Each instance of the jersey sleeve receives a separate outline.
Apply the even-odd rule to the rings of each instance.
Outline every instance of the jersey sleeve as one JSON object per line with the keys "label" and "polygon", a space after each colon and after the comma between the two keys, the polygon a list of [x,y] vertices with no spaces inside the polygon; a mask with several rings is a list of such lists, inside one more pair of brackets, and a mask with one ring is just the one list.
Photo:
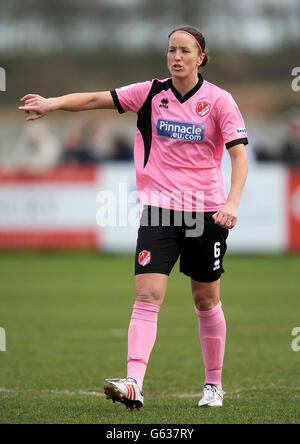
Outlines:
{"label": "jersey sleeve", "polygon": [[112,97],[117,108],[119,113],[121,114],[128,111],[138,112],[141,108],[145,102],[154,82],[148,81],[145,82],[142,82],[125,86],[111,91]]}
{"label": "jersey sleeve", "polygon": [[242,116],[236,103],[231,95],[228,92],[222,99],[219,104],[218,111],[218,121],[221,133],[223,137],[225,145],[227,149],[239,144],[248,144],[247,131],[245,127],[244,121]]}

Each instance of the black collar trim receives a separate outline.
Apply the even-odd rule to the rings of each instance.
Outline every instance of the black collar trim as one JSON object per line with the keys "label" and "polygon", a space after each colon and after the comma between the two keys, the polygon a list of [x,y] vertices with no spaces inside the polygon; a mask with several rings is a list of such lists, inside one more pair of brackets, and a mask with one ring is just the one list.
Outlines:
{"label": "black collar trim", "polygon": [[182,96],[174,86],[172,80],[171,83],[171,88],[175,96],[181,104],[185,102],[193,96],[201,87],[204,81],[202,76],[200,75],[202,74],[198,74],[199,80],[195,87],[193,88],[187,93],[183,96]]}

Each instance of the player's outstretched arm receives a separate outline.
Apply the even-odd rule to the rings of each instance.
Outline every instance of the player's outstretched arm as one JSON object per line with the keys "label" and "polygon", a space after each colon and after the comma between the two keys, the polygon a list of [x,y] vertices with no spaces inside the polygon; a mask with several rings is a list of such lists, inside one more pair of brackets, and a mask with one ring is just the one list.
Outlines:
{"label": "player's outstretched arm", "polygon": [[105,90],[104,92],[86,93],[75,93],[53,98],[45,98],[36,94],[28,94],[19,100],[25,104],[18,109],[24,111],[29,114],[34,113],[25,119],[28,121],[38,119],[45,116],[50,112],[57,110],[71,111],[72,112],[96,109],[115,109],[115,105],[110,92]]}

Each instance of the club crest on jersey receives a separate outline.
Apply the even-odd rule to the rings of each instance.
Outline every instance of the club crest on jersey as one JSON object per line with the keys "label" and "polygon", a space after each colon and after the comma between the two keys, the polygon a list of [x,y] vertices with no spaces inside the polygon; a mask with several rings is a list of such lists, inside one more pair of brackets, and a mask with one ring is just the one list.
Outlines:
{"label": "club crest on jersey", "polygon": [[143,251],[139,253],[138,261],[141,266],[146,266],[151,260],[151,252],[144,250]]}
{"label": "club crest on jersey", "polygon": [[200,102],[197,104],[196,111],[199,116],[202,117],[206,116],[209,112],[210,110],[210,104],[208,102],[204,101],[202,102]]}

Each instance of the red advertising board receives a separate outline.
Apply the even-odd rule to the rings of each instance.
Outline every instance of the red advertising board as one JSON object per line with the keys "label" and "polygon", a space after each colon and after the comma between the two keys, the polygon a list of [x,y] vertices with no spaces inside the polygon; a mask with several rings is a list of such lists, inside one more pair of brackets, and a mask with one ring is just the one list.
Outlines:
{"label": "red advertising board", "polygon": [[288,207],[288,247],[290,251],[300,250],[300,169],[293,170],[293,169],[289,171],[288,178],[288,197],[287,201]]}
{"label": "red advertising board", "polygon": [[101,178],[100,169],[95,166],[74,166],[60,166],[39,174],[25,174],[21,172],[12,172],[0,171],[0,249],[5,250],[28,249],[65,250],[72,249],[91,249],[95,250],[100,248],[101,234],[96,222],[96,196]]}
{"label": "red advertising board", "polygon": [[25,230],[6,230],[0,229],[0,248],[4,250],[31,249],[61,250],[76,249],[84,250],[86,249],[90,250],[91,249],[95,250],[99,248],[99,237],[95,231],[95,230],[70,229],[60,230],[53,230],[53,228],[38,230],[29,229]]}
{"label": "red advertising board", "polygon": [[15,183],[13,184],[22,183],[24,184],[29,183],[33,183],[37,184],[42,183],[62,183],[60,184],[69,183],[94,183],[99,175],[99,169],[94,166],[62,165],[64,166],[58,166],[38,174],[30,174],[22,172],[9,172],[0,169],[0,186],[6,184]]}

